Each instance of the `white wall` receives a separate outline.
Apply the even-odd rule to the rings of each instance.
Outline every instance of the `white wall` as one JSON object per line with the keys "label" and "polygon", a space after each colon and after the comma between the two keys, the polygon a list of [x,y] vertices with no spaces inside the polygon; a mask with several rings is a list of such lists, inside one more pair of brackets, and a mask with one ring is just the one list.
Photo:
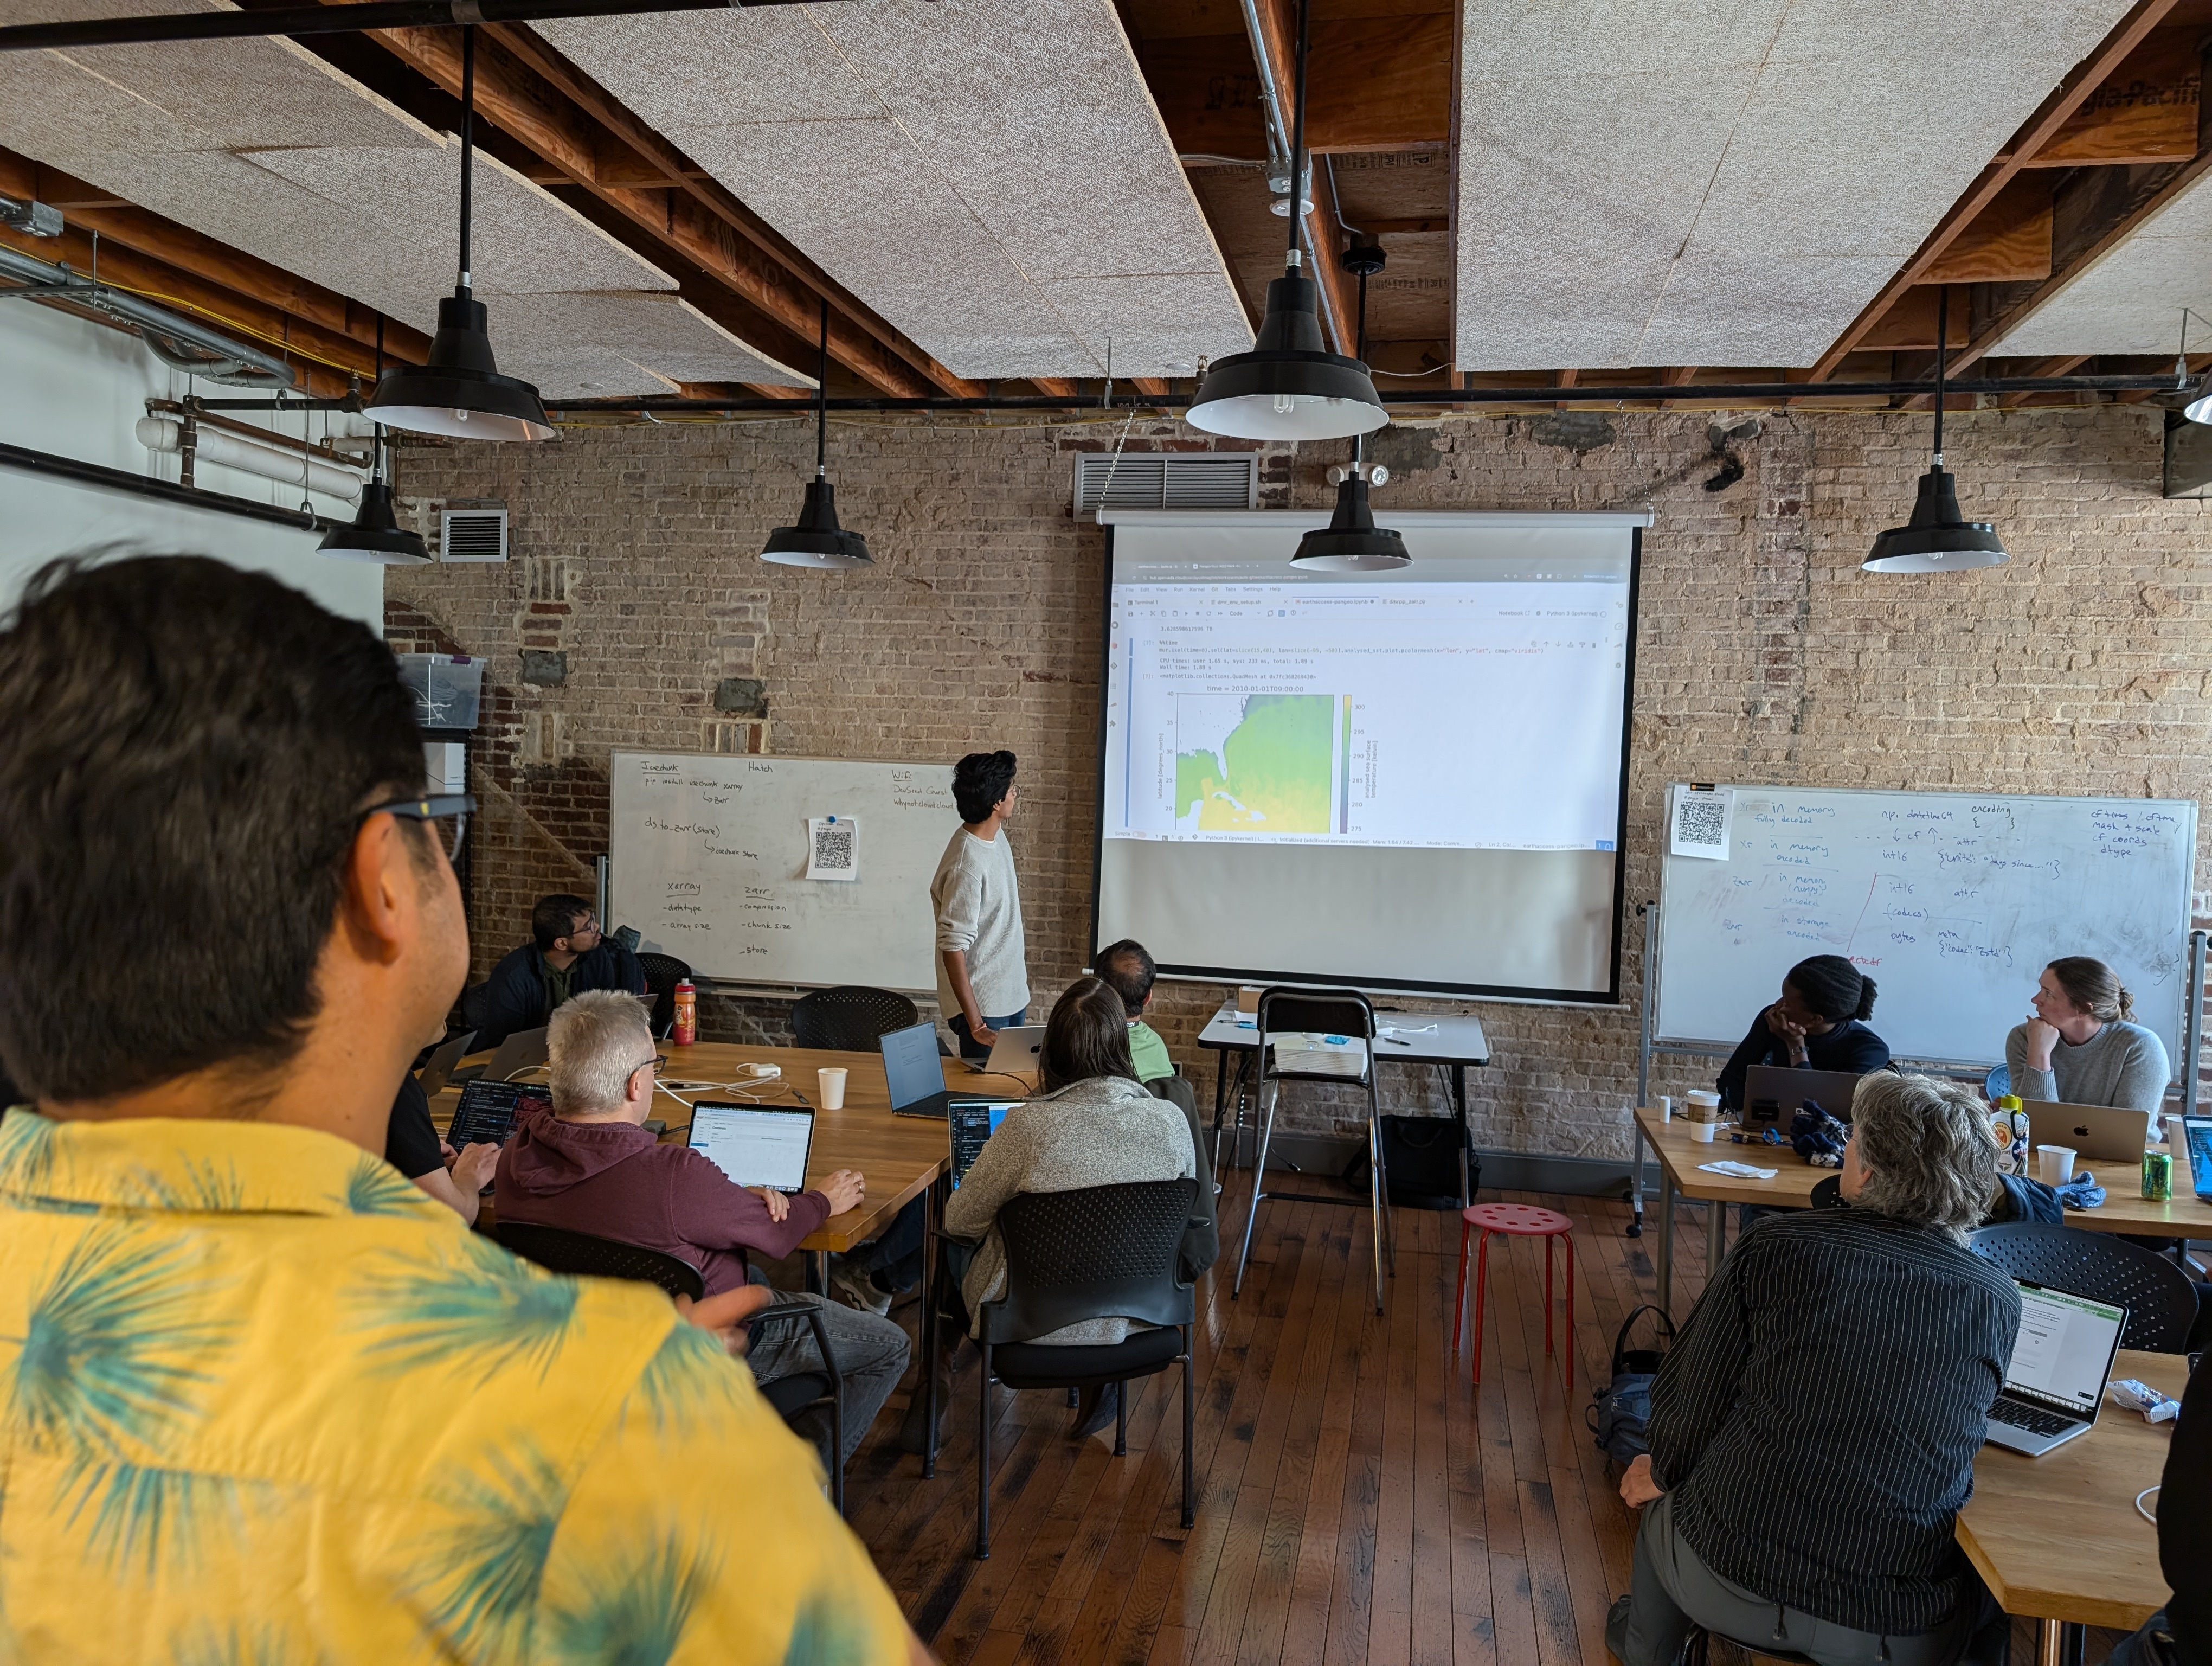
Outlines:
{"label": "white wall", "polygon": [[[118,552],[198,553],[273,574],[338,613],[361,618],[382,632],[383,570],[374,564],[332,559],[317,554],[318,534],[0,466],[0,610],[11,605],[28,575],[53,556],[112,545]],[[162,366],[135,336],[21,300],[0,301],[0,441],[175,483],[180,459],[147,452],[133,434],[147,398],[234,395],[239,390],[198,381]],[[211,489],[291,509],[301,501],[300,489],[203,463],[196,483]],[[313,500],[319,514],[349,521],[352,506],[318,495]],[[283,427],[297,437],[301,418],[294,416]],[[228,413],[251,421],[260,413]]]}

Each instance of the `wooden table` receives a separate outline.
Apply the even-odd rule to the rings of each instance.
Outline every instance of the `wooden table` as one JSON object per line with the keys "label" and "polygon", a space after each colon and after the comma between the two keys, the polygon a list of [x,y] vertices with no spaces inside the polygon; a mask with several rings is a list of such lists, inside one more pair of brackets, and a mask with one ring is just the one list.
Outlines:
{"label": "wooden table", "polygon": [[[1686,1118],[1662,1121],[1656,1109],[1638,1108],[1633,1115],[1639,1134],[1659,1159],[1662,1173],[1657,1280],[1659,1304],[1670,1307],[1674,1202],[1677,1196],[1721,1205],[1708,1210],[1708,1276],[1718,1265],[1725,1243],[1725,1205],[1732,1203],[1804,1207],[1818,1182],[1838,1170],[1808,1165],[1789,1146],[1734,1145],[1724,1125],[1711,1145],[1692,1140]],[[2107,1189],[2106,1202],[2093,1210],[2066,1210],[2065,1225],[2081,1229],[2212,1240],[2212,1206],[2189,1195],[2185,1157],[2175,1160],[2179,1189],[2168,1202],[2148,1202],[2140,1197],[2140,1171],[2113,1163],[2084,1163]],[[1703,1172],[1702,1164],[1730,1159],[1778,1171],[1771,1180],[1743,1179]]]}
{"label": "wooden table", "polygon": [[[2136,1496],[2160,1480],[2172,1425],[2155,1425],[2107,1401],[2093,1431],[2042,1456],[2031,1458],[1996,1446],[1984,1446],[1976,1461],[1974,1497],[1957,1517],[1956,1537],[2006,1613],[2040,1621],[2039,1666],[2056,1666],[2065,1646],[2065,1626],[2092,1625],[2132,1632],[2166,1602],[2169,1593],[2159,1566],[2155,1528],[2135,1509]],[[2185,1387],[2187,1366],[2185,1356],[2123,1350],[2116,1358],[2113,1377],[2136,1378],[2178,1398]]]}

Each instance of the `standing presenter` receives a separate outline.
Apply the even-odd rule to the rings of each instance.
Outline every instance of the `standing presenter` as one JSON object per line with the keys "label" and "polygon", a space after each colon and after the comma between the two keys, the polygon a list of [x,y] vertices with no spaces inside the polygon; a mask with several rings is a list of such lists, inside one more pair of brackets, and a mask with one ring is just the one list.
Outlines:
{"label": "standing presenter", "polygon": [[1004,824],[1017,805],[1016,756],[1008,751],[969,754],[956,765],[951,789],[963,824],[951,836],[931,885],[936,932],[938,999],[964,1060],[988,1059],[997,1030],[1022,1023],[1029,1002],[1024,926],[1015,864]]}

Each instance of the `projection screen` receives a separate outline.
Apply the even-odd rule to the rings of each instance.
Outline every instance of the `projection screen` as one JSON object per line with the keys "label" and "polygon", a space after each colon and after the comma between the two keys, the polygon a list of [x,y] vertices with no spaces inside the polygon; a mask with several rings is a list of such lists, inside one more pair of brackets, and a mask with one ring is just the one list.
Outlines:
{"label": "projection screen", "polygon": [[1310,574],[1289,564],[1300,535],[1325,514],[1109,511],[1092,950],[1127,936],[1146,944],[1166,976],[1585,1002],[1618,999],[1626,765],[1640,533],[1648,514],[1387,514],[1414,558],[1411,567],[1383,574]]}

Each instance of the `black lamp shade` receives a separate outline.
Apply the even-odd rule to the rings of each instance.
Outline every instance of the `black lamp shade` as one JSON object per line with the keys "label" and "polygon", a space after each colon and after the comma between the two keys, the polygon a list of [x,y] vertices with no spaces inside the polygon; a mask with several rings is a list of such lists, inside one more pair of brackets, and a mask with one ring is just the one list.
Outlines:
{"label": "black lamp shade", "polygon": [[1865,570],[1893,573],[1942,573],[2002,564],[2010,558],[1991,524],[1966,521],[1958,504],[1952,477],[1938,465],[1920,477],[1916,507],[1907,525],[1882,531],[1863,565]]}
{"label": "black lamp shade", "polygon": [[1328,351],[1317,315],[1316,283],[1294,268],[1269,284],[1267,311],[1252,350],[1212,362],[1185,416],[1191,425],[1210,433],[1249,439],[1301,441],[1351,437],[1376,430],[1389,420],[1366,368],[1360,361]]}
{"label": "black lamp shade", "polygon": [[2209,371],[2198,383],[2184,409],[2184,415],[2190,421],[2200,423],[2212,423],[2212,371]]}
{"label": "black lamp shade", "polygon": [[380,379],[367,409],[375,421],[390,427],[455,438],[502,441],[550,440],[557,436],[534,386],[498,373],[488,334],[486,308],[463,287],[439,303],[439,327],[425,364],[395,368]]}
{"label": "black lamp shade", "polygon": [[1310,570],[1351,572],[1389,570],[1409,565],[1412,559],[1398,532],[1376,527],[1370,507],[1368,482],[1363,477],[1349,476],[1340,483],[1337,503],[1329,526],[1304,533],[1291,563]]}
{"label": "black lamp shade", "polygon": [[386,565],[428,564],[431,559],[422,538],[397,524],[390,485],[380,480],[365,482],[356,520],[350,526],[334,529],[320,542],[319,553],[331,556]]}
{"label": "black lamp shade", "polygon": [[822,569],[848,569],[873,565],[863,535],[840,528],[836,509],[833,486],[826,480],[818,478],[808,483],[798,525],[774,529],[765,542],[759,559],[774,563]]}

